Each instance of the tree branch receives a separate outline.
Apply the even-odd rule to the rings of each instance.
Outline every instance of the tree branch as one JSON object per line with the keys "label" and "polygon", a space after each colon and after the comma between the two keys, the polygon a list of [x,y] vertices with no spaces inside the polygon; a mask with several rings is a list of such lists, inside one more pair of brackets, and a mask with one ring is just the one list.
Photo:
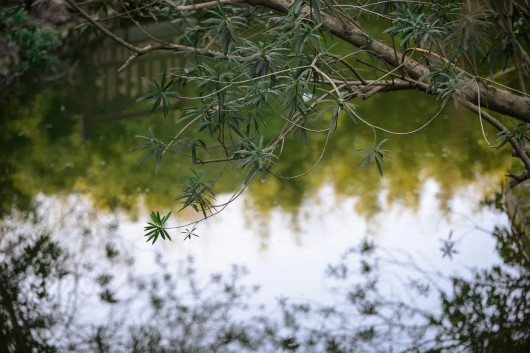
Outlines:
{"label": "tree branch", "polygon": [[[516,185],[529,178],[530,178],[530,158],[520,146],[514,138],[510,137],[508,140],[510,144],[514,150],[517,156],[523,163],[527,172],[517,175],[509,174],[509,176],[515,179],[516,183],[510,183],[510,186],[514,187]],[[467,101],[464,101],[463,104],[469,109],[479,115],[479,117],[484,119],[497,129],[502,132],[504,132],[507,137],[511,135],[508,129],[499,121],[487,112],[480,109],[480,107]]]}
{"label": "tree branch", "polygon": [[215,8],[221,4],[241,4],[247,2],[244,0],[219,0],[202,3],[187,5],[175,5],[172,1],[165,0],[164,2],[171,6],[174,9],[178,11],[193,11],[209,9]]}
{"label": "tree branch", "polygon": [[[323,27],[327,29],[335,36],[356,47],[366,50],[368,54],[395,68],[399,68],[404,74],[417,82],[422,76],[430,72],[430,68],[408,55],[404,60],[406,52],[400,52],[385,43],[370,36],[356,23],[350,20],[348,25],[339,19],[323,13],[321,17]],[[525,122],[530,123],[530,96],[520,95],[501,88],[493,87],[490,83],[485,90],[474,87],[468,87],[465,98],[468,102],[517,119]],[[117,36],[93,19],[72,0],[66,0],[66,2],[92,24],[120,45],[135,53],[119,70],[124,70],[134,59],[151,51],[164,50],[183,52],[190,52],[209,57],[223,57],[222,53],[175,44],[157,44],[139,48]],[[219,0],[219,3],[232,4],[247,4],[253,6],[261,6],[285,14],[294,3],[294,0]],[[170,2],[166,2],[176,8],[182,10],[195,10],[211,8],[217,6],[218,2],[211,1],[199,4],[189,5],[175,5]],[[301,15],[310,16],[310,6],[304,6],[301,11]],[[473,75],[467,74],[472,80],[477,78]]]}
{"label": "tree branch", "polygon": [[95,20],[81,8],[77,4],[74,0],[65,0],[69,5],[90,23],[118,44],[135,53],[117,70],[120,72],[124,70],[128,65],[138,57],[152,51],[163,50],[192,53],[196,53],[202,56],[211,57],[216,57],[223,56],[223,53],[212,51],[176,44],[166,44],[162,43],[154,45],[150,44],[142,48],[136,46],[124,40],[102,25]]}
{"label": "tree branch", "polygon": [[223,158],[204,160],[198,159],[196,163],[202,165],[212,163],[229,162],[242,159],[243,158],[233,157],[229,157],[227,158]]}
{"label": "tree branch", "polygon": [[[404,73],[413,79],[417,80],[430,71],[428,67],[409,57],[406,61],[400,62],[398,58],[402,58],[404,54],[385,44],[381,41],[373,38],[366,34],[359,25],[355,23],[351,26],[347,26],[338,19],[325,14],[321,14],[323,26],[329,30],[332,34],[357,47],[369,50],[371,55],[381,60],[394,67],[398,67],[402,64],[402,69]],[[517,95],[506,90],[492,87],[487,90],[481,90],[479,93],[475,87],[471,87],[465,99],[474,104],[478,104],[478,94],[481,94],[480,105],[489,109],[512,117],[530,123],[530,97]],[[287,13],[295,0],[247,0],[247,4],[266,7],[281,13]],[[307,6],[300,12],[306,16],[310,16],[310,10]]]}

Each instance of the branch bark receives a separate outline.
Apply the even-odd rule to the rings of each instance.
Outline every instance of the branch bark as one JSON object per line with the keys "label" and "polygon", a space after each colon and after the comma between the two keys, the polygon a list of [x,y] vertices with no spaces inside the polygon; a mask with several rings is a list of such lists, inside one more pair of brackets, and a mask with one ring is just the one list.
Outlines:
{"label": "branch bark", "polygon": [[[335,18],[322,13],[322,23],[331,33],[356,47],[365,49],[381,60],[394,67],[402,66],[402,70],[412,79],[417,80],[429,71],[428,67],[409,57],[405,60],[399,61],[399,58],[404,58],[405,54],[398,51],[379,40],[372,38],[362,30],[360,26],[347,25]],[[467,100],[476,105],[479,101],[478,96],[480,94],[480,105],[493,111],[513,117],[522,121],[530,123],[530,97],[515,94],[503,89],[491,87],[487,90],[480,90],[480,92],[476,88],[471,86],[466,96]],[[282,13],[286,13],[295,0],[247,0],[246,2],[251,5],[265,7]],[[309,16],[309,9],[305,8],[302,13]]]}
{"label": "branch bark", "polygon": [[[412,58],[412,54],[403,53],[379,40],[369,36],[359,25],[353,22],[347,24],[337,18],[322,13],[322,25],[338,38],[358,48],[363,49],[371,55],[394,68],[398,68],[411,79],[417,81],[424,75],[429,72],[429,67]],[[490,85],[486,88],[482,89],[469,85],[465,96],[468,102],[517,119],[525,122],[530,123],[530,97],[516,94],[505,89],[494,87]],[[113,40],[134,53],[120,69],[124,69],[136,58],[149,52],[159,50],[167,50],[181,52],[190,52],[209,57],[216,57],[223,54],[211,51],[175,44],[160,44],[148,45],[142,48],[137,47],[117,36],[93,19],[72,0],[66,0],[79,14]],[[287,13],[295,0],[220,0],[221,3],[230,4],[245,4],[263,7],[281,13]],[[203,10],[217,6],[217,0],[204,3],[178,6],[173,4],[172,6],[181,10]],[[302,14],[308,16],[310,11],[309,7],[302,8]]]}

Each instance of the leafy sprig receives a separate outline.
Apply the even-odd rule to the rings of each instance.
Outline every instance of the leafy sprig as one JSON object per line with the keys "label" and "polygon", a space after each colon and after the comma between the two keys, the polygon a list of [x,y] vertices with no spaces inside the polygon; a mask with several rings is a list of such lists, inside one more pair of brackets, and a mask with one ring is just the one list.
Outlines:
{"label": "leafy sprig", "polygon": [[192,170],[192,175],[185,177],[185,182],[181,185],[184,190],[175,200],[179,201],[183,200],[183,206],[181,210],[190,206],[197,212],[201,211],[205,219],[207,217],[207,212],[211,212],[212,209],[215,209],[212,202],[215,198],[215,194],[212,190],[213,185],[213,181],[206,180],[203,173],[198,173]]}
{"label": "leafy sprig", "polygon": [[191,239],[192,236],[197,237],[199,237],[200,236],[195,233],[196,227],[196,225],[194,225],[191,230],[187,228],[183,231],[180,233],[185,234],[184,240]]}
{"label": "leafy sprig", "polygon": [[167,73],[165,69],[162,72],[160,83],[155,80],[146,80],[155,90],[137,99],[136,102],[140,102],[148,100],[155,100],[150,110],[150,114],[154,113],[158,108],[162,105],[164,117],[167,117],[169,113],[170,102],[170,98],[176,99],[180,97],[180,95],[178,92],[169,90],[175,83],[175,78],[167,79]]}
{"label": "leafy sprig", "polygon": [[379,144],[371,146],[367,146],[367,148],[359,149],[359,151],[368,150],[368,152],[363,158],[357,167],[361,165],[365,165],[365,168],[369,166],[372,162],[375,162],[380,175],[383,176],[383,172],[382,163],[384,158],[387,154],[389,150],[382,149],[383,144],[389,140],[384,138]]}
{"label": "leafy sprig", "polygon": [[498,138],[500,141],[499,145],[497,146],[497,150],[501,149],[501,148],[513,138],[516,142],[521,148],[525,147],[526,143],[530,141],[530,124],[526,123],[522,123],[518,122],[512,130],[504,130],[498,133]]}
{"label": "leafy sprig", "polygon": [[261,172],[263,179],[269,167],[274,164],[274,160],[278,158],[271,150],[264,146],[264,138],[262,134],[259,144],[256,144],[249,140],[242,142],[242,148],[234,153],[234,157],[243,159],[239,162],[238,166],[242,168],[249,166],[251,166],[251,168],[245,179],[244,183],[248,184],[256,172]]}
{"label": "leafy sprig", "polygon": [[168,219],[171,214],[171,211],[166,215],[161,217],[159,213],[152,211],[150,214],[151,222],[148,222],[148,226],[144,227],[145,237],[148,237],[146,241],[149,242],[151,241],[153,245],[158,239],[160,236],[163,240],[167,239],[171,241],[171,238],[168,233],[164,226]]}

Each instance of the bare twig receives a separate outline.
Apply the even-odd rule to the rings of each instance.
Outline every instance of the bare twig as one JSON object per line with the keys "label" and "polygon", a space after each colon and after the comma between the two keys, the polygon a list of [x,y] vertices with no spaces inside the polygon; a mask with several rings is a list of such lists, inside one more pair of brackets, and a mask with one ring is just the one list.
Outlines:
{"label": "bare twig", "polygon": [[151,2],[137,8],[132,9],[122,13],[117,13],[113,15],[106,17],[102,18],[98,18],[97,21],[100,22],[106,21],[121,17],[127,14],[129,14],[133,12],[136,12],[149,7],[159,2],[161,0],[155,0]]}
{"label": "bare twig", "polygon": [[120,45],[135,53],[118,69],[118,73],[122,71],[133,61],[138,57],[152,51],[162,50],[193,53],[208,57],[215,57],[222,56],[222,54],[218,52],[207,50],[194,48],[192,47],[176,44],[166,44],[162,43],[158,44],[150,44],[141,48],[130,43],[118,36],[95,20],[87,13],[73,0],[65,0],[69,5],[83,17],[94,26],[101,31],[111,39]]}
{"label": "bare twig", "polygon": [[215,8],[219,6],[219,4],[238,4],[245,3],[245,0],[219,0],[202,3],[187,5],[177,5],[170,1],[166,0],[164,2],[171,6],[174,9],[178,11],[193,11],[210,9]]}
{"label": "bare twig", "polygon": [[483,110],[478,106],[464,99],[463,103],[467,108],[479,115],[497,129],[502,132],[504,132],[510,144],[514,150],[517,156],[521,160],[524,165],[527,172],[517,175],[509,174],[508,176],[512,177],[517,182],[510,184],[512,187],[529,178],[530,176],[530,158],[525,152],[519,145],[516,140],[512,137],[507,137],[511,135],[509,131],[502,123],[487,112]]}

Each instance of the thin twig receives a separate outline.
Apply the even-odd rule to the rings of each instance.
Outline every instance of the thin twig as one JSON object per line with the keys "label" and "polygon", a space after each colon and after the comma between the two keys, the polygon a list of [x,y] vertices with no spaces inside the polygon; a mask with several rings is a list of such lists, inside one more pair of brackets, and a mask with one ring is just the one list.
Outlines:
{"label": "thin twig", "polygon": [[172,1],[165,0],[164,2],[171,6],[174,9],[178,11],[190,11],[203,10],[215,8],[219,6],[219,4],[238,4],[245,3],[247,0],[219,0],[202,3],[187,5],[175,5]]}
{"label": "thin twig", "polygon": [[512,147],[515,151],[525,166],[526,170],[530,171],[530,159],[516,141],[514,137],[507,137],[511,135],[509,131],[502,123],[487,112],[482,110],[481,108],[474,104],[464,99],[463,103],[467,108],[474,112],[478,114],[501,132],[505,133],[508,140]]}
{"label": "thin twig", "polygon": [[99,23],[81,8],[78,5],[74,0],[65,0],[69,5],[83,17],[94,26],[101,31],[111,39],[120,45],[126,48],[134,53],[118,71],[119,72],[123,71],[134,59],[149,52],[159,50],[166,50],[170,51],[194,53],[208,57],[216,57],[223,56],[223,53],[207,50],[194,48],[192,47],[176,44],[165,44],[163,43],[154,45],[150,44],[142,48],[136,46],[121,38]]}

